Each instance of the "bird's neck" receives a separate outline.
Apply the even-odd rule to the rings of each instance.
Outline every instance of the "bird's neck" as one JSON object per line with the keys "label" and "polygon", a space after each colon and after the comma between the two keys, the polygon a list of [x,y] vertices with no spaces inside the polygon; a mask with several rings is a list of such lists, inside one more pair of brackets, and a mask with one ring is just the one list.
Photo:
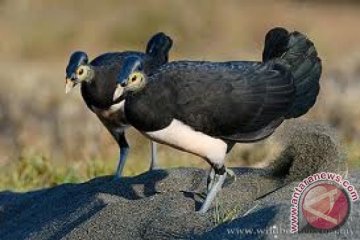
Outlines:
{"label": "bird's neck", "polygon": [[115,88],[115,80],[113,84],[110,79],[105,79],[100,76],[96,76],[89,82],[83,82],[82,85],[83,90],[84,94],[88,100],[91,104],[92,105],[98,108],[105,109],[111,106],[112,104],[112,98],[113,92]]}

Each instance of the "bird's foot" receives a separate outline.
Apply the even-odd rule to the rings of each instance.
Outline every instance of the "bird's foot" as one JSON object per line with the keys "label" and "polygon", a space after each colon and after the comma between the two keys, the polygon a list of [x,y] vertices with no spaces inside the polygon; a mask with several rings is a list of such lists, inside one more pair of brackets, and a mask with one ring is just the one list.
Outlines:
{"label": "bird's foot", "polygon": [[230,183],[231,183],[235,182],[237,178],[236,179],[236,175],[233,170],[232,170],[228,168],[226,168],[226,173],[230,178]]}
{"label": "bird's foot", "polygon": [[213,179],[211,180],[208,186],[209,187],[210,187],[205,200],[198,213],[203,214],[207,212],[210,207],[212,202],[215,198],[217,193],[222,189],[222,186],[226,178],[226,171],[223,175],[214,173],[214,177],[210,176],[209,177]]}

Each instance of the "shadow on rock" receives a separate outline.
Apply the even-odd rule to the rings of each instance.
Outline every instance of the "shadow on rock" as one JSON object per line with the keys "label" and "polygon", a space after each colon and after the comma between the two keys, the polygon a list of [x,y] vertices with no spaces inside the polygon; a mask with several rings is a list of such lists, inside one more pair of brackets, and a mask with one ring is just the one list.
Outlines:
{"label": "shadow on rock", "polygon": [[[47,189],[24,193],[20,193],[7,191],[0,193],[0,233],[1,239],[19,239],[30,238],[53,239],[60,239],[75,228],[91,218],[105,207],[109,202],[118,200],[118,197],[130,200],[135,200],[151,196],[157,193],[156,187],[156,183],[169,175],[164,171],[159,170],[147,175],[145,174],[135,177],[128,177],[115,182],[111,176],[97,178],[86,183],[78,184],[65,184]],[[142,190],[136,189],[142,185]],[[51,230],[46,228],[52,228]]]}

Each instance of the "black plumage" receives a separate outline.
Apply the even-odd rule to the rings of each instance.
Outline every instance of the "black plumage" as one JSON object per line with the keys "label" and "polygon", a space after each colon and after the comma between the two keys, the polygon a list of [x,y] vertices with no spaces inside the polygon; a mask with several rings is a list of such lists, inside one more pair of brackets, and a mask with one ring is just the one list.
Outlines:
{"label": "black plumage", "polygon": [[[218,174],[223,175],[223,160],[209,155],[205,152],[200,154],[197,149],[187,150],[186,147],[193,147],[165,134],[177,134],[174,129],[165,132],[175,120],[191,128],[194,134],[185,140],[188,141],[202,133],[210,139],[221,139],[228,147],[228,152],[236,142],[251,142],[260,140],[270,136],[281,123],[286,119],[299,117],[307,112],[314,104],[319,91],[319,81],[321,73],[321,63],[313,43],[303,35],[297,32],[289,33],[284,28],[274,28],[266,36],[262,62],[235,61],[231,62],[210,62],[180,61],[168,63],[157,69],[152,76],[137,73],[132,70],[122,69],[119,74],[118,83],[125,86],[125,115],[131,125],[150,136],[155,136],[154,139],[164,143],[202,156],[214,167]],[[134,58],[127,58],[125,65],[129,68],[134,65],[138,65],[143,60]],[[201,211],[206,211],[208,202],[203,207]],[[177,124],[184,132],[188,129]],[[219,141],[219,152],[223,151]],[[128,72],[134,73],[123,75]]]}
{"label": "black plumage", "polygon": [[[125,113],[132,125],[142,131],[155,131],[168,126],[173,118],[178,119],[196,130],[207,134],[211,136],[224,137],[238,133],[250,133],[268,125],[272,120],[284,115],[292,101],[294,91],[292,78],[289,71],[281,66],[274,66],[237,62],[221,64],[215,64],[207,62],[193,62],[189,63],[183,62],[174,62],[161,69],[161,73],[149,78],[149,82],[143,90],[134,93],[126,98]],[[147,119],[142,117],[145,111]],[[240,63],[242,68],[236,68]],[[153,124],[158,122],[159,126]]]}
{"label": "black plumage", "polygon": [[[117,102],[113,102],[113,96],[116,86],[116,80],[118,71],[123,67],[124,59],[130,56],[135,56],[143,61],[143,71],[150,75],[157,68],[168,61],[168,56],[172,43],[172,39],[163,33],[158,33],[151,38],[147,44],[145,53],[132,51],[106,53],[97,57],[89,63],[87,53],[79,51],[75,52],[71,55],[66,71],[67,84],[70,84],[72,87],[79,83],[81,84],[81,94],[86,104],[91,111],[95,112],[101,121],[113,136],[122,150],[124,156],[120,158],[126,158],[128,144],[126,140],[124,130],[128,125],[121,108],[111,109],[123,99],[119,99]],[[121,172],[122,169],[118,169],[118,173]]]}
{"label": "black plumage", "polygon": [[[181,61],[169,63],[158,69],[153,76],[148,77],[146,86],[140,91],[129,93],[126,99],[125,110],[127,116],[132,125],[142,131],[155,131],[165,127],[175,118],[194,128],[194,130],[203,132],[211,136],[232,140],[237,142],[252,141],[265,136],[255,136],[246,139],[242,136],[250,136],[260,129],[271,126],[271,132],[285,119],[301,116],[305,113],[314,105],[319,89],[319,80],[321,72],[321,62],[312,43],[302,35],[296,32],[288,35],[287,44],[279,50],[286,52],[266,54],[272,42],[267,41],[264,53],[266,62],[226,62],[222,63]],[[272,34],[277,34],[277,30],[274,30],[267,35],[267,40]],[[147,118],[142,117],[146,114]]]}

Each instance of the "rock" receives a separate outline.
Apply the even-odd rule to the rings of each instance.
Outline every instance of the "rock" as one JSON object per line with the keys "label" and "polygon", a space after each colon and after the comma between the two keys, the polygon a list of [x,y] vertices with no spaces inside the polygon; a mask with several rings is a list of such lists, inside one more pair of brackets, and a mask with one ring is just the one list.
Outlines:
{"label": "rock", "polygon": [[[216,226],[214,210],[204,215],[193,212],[199,208],[202,200],[198,193],[204,191],[206,172],[197,169],[187,168],[181,168],[164,171],[160,170],[143,174],[136,177],[126,178],[114,183],[111,176],[98,178],[82,184],[66,184],[53,188],[27,193],[18,193],[4,192],[0,194],[0,233],[1,239],[127,239],[172,239],[176,238],[211,239],[238,239],[243,236],[251,239],[264,238],[263,234],[244,236],[240,234],[228,232],[238,229],[266,229],[273,226],[283,230],[289,230],[290,198],[295,183],[286,186],[270,194],[259,200],[255,200],[281,185],[281,181],[267,177],[264,170],[250,169],[234,169],[237,175],[237,181],[224,188],[218,200],[223,210],[236,209],[237,217],[228,223]],[[357,201],[352,208],[351,217],[344,227],[351,229],[354,235],[360,237],[358,222],[360,218],[360,207]],[[354,172],[349,179],[360,190],[360,172]],[[195,181],[193,185],[186,181],[179,181],[180,178],[201,179],[201,184]],[[165,183],[153,181],[158,175],[167,175]],[[298,234],[297,239],[309,239],[309,234]],[[278,234],[280,240],[284,237],[292,238],[296,236],[284,234]],[[276,238],[276,234],[271,234],[266,237],[270,239]],[[337,234],[332,237],[326,236],[326,239],[338,239]],[[179,185],[180,192],[173,189],[175,184]],[[146,185],[152,180],[153,185]]]}
{"label": "rock", "polygon": [[273,171],[274,176],[280,177],[289,182],[294,181],[300,181],[311,174],[322,171],[331,171],[346,176],[348,170],[345,153],[342,149],[338,139],[338,137],[334,130],[328,126],[316,123],[309,123],[296,120],[290,120],[283,124],[274,137],[279,141],[281,141],[284,148],[280,155],[275,159],[270,167]]}
{"label": "rock", "polygon": [[[299,234],[293,235],[289,233],[290,201],[293,189],[302,179],[316,172],[329,171],[346,175],[346,161],[341,152],[340,146],[331,129],[316,125],[308,126],[299,124],[297,128],[286,132],[294,136],[283,139],[285,143],[282,154],[266,169],[238,168],[233,169],[237,177],[236,181],[228,180],[210,211],[203,215],[196,213],[203,201],[206,185],[207,171],[193,168],[183,168],[151,171],[134,177],[126,177],[116,181],[112,181],[112,176],[100,177],[81,184],[65,184],[55,187],[26,193],[6,192],[0,193],[0,239],[7,239],[206,239],[315,239],[319,238],[338,239],[346,235],[339,235],[335,233],[321,234]],[[343,227],[352,231],[351,239],[360,239],[359,225],[360,213],[359,203],[355,202],[352,208],[351,217]],[[350,182],[360,190],[360,172],[353,172],[350,176]],[[238,232],[242,229],[261,229],[269,232],[247,233]]]}

